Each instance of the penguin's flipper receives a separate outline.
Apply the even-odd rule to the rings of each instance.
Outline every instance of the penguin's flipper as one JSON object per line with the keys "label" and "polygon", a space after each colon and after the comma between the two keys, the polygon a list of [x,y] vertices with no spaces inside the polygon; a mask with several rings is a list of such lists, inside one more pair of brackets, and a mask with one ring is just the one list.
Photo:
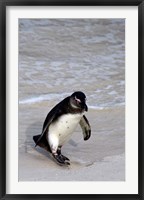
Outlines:
{"label": "penguin's flipper", "polygon": [[88,140],[90,138],[91,134],[91,128],[89,123],[86,117],[85,116],[84,114],[79,123],[81,127],[83,132],[84,140]]}
{"label": "penguin's flipper", "polygon": [[48,114],[44,122],[42,132],[40,136],[35,143],[36,143],[36,146],[40,144],[39,143],[42,139],[44,135],[48,132],[49,125],[55,120],[56,120],[58,116],[59,116],[61,111],[59,107],[60,107],[58,103]]}

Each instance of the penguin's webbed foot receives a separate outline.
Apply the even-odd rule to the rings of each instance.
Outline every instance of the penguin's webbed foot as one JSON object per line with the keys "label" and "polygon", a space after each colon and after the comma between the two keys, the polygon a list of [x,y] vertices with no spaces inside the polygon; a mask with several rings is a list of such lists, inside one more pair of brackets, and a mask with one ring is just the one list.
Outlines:
{"label": "penguin's webbed foot", "polygon": [[[57,162],[58,164],[63,165],[70,165],[70,164],[69,161],[68,163],[69,159],[61,154],[60,155],[56,154],[53,154],[53,156]],[[67,160],[67,161],[66,162],[66,160]]]}
{"label": "penguin's webbed foot", "polygon": [[59,155],[64,161],[68,160],[66,161],[70,161],[69,158],[68,158],[65,156],[61,154]]}

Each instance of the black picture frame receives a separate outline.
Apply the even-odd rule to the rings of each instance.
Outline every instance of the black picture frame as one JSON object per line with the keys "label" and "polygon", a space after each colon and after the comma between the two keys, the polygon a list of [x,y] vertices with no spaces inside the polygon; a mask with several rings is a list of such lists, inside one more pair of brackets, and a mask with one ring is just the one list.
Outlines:
{"label": "black picture frame", "polygon": [[[103,200],[108,199],[126,199],[128,200],[137,199],[141,200],[144,199],[144,138],[144,128],[143,124],[144,116],[144,71],[144,14],[144,1],[142,0],[88,0],[90,1],[72,0],[67,1],[65,0],[20,0],[0,0],[0,46],[1,44],[0,53],[0,199],[40,199],[38,200],[45,199],[73,199],[77,198],[88,199],[99,199]],[[17,195],[15,194],[6,194],[6,99],[6,54],[6,6],[138,6],[138,28],[139,26],[138,33],[138,51],[139,49],[138,56],[138,153],[139,151],[138,158],[138,178],[139,176],[138,185],[138,194],[132,195],[134,194],[95,194],[87,195],[79,194],[81,195],[72,194],[66,195],[68,194],[58,195],[40,195],[32,194],[34,195],[24,194]]]}

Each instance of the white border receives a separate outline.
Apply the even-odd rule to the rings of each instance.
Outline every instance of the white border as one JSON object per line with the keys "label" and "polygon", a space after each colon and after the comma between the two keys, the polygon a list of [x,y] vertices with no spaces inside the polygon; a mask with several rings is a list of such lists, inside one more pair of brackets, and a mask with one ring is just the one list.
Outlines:
{"label": "white border", "polygon": [[[6,161],[6,176],[6,193],[9,194],[60,194],[68,194],[72,193],[79,194],[79,193],[86,194],[138,194],[138,7],[134,6],[130,7],[99,7],[94,6],[92,7],[30,7],[16,7],[7,7],[6,11],[7,45],[7,64],[6,68],[7,74],[7,130],[6,136],[7,140]],[[126,18],[126,181],[124,182],[18,182],[18,18]]]}

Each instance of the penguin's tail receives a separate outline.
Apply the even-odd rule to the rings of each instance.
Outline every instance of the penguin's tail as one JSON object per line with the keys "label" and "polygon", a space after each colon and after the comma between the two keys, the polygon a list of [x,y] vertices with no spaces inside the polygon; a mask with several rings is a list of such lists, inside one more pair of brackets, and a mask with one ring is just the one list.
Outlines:
{"label": "penguin's tail", "polygon": [[33,139],[35,143],[35,148],[37,145],[37,143],[41,135],[42,134],[33,136]]}
{"label": "penguin's tail", "polygon": [[38,145],[39,146],[50,152],[51,152],[51,150],[47,141],[45,137],[41,137],[41,133],[40,135],[37,135],[33,136],[33,139],[35,143],[35,147]]}

